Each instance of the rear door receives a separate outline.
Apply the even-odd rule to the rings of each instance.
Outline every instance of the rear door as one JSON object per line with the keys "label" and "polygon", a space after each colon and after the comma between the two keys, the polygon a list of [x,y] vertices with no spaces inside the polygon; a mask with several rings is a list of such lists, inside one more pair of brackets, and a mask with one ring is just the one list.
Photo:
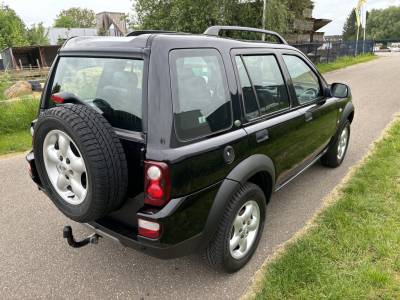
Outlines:
{"label": "rear door", "polygon": [[282,57],[289,79],[299,113],[302,117],[301,129],[298,133],[303,142],[297,151],[303,153],[301,156],[304,157],[304,164],[308,164],[326,148],[336,130],[338,114],[338,111],[335,98],[330,98],[325,95],[326,85],[316,71],[312,64],[300,54],[294,51],[282,51]]}
{"label": "rear door", "polygon": [[299,163],[303,160],[306,154],[299,154],[298,149],[304,145],[304,140],[299,131],[304,122],[303,118],[297,111],[296,103],[292,101],[288,85],[279,62],[278,54],[275,50],[253,49],[237,49],[232,51],[232,58],[236,67],[236,71],[241,94],[244,119],[244,127],[249,136],[249,146],[252,154],[265,154],[273,160],[276,171],[276,182],[278,186],[294,175]]}

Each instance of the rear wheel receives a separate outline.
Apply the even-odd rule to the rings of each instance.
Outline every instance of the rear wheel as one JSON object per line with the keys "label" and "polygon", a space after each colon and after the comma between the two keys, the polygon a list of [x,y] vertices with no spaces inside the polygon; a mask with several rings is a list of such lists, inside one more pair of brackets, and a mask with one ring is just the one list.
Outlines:
{"label": "rear wheel", "polygon": [[338,131],[338,133],[334,141],[329,148],[327,152],[321,159],[322,164],[329,167],[335,168],[341,165],[346,155],[349,143],[350,135],[350,123],[347,119],[342,125]]}
{"label": "rear wheel", "polygon": [[266,200],[263,192],[257,185],[250,183],[246,183],[235,195],[229,203],[217,230],[215,237],[210,243],[206,250],[206,258],[210,266],[218,270],[223,270],[230,273],[237,271],[247,264],[256,250],[257,246],[262,235],[265,220]]}

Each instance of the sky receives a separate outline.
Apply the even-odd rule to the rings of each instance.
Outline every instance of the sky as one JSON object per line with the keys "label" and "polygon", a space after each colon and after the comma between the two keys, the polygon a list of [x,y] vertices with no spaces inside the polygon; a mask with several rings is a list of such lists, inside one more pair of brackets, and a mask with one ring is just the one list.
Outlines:
{"label": "sky", "polygon": [[[56,16],[62,9],[66,9],[72,7],[82,7],[91,9],[96,12],[107,11],[115,11],[129,13],[131,12],[132,3],[131,0],[116,0],[112,1],[108,0],[41,0],[37,1],[27,0],[0,0],[14,9],[28,27],[34,23],[44,22],[45,26],[51,26]],[[356,6],[357,0],[314,0],[315,6],[313,15],[317,18],[323,18],[332,19],[332,22],[321,30],[326,32],[326,34],[331,35],[341,34],[344,23],[352,8]],[[400,6],[400,0],[367,0],[367,10],[378,8],[385,8],[392,5]]]}

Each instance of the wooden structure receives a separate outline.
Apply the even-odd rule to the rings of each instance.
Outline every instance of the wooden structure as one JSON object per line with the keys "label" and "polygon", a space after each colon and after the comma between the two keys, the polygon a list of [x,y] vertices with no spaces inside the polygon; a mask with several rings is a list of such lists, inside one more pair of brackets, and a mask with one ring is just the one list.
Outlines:
{"label": "wooden structure", "polygon": [[304,43],[323,42],[324,38],[324,32],[316,32],[331,22],[331,20],[327,19],[323,19],[313,18],[312,13],[313,15],[313,10],[314,6],[313,5],[303,10],[303,18],[299,18],[294,21],[293,25],[293,33],[285,35],[285,38],[291,43]]}
{"label": "wooden structure", "polygon": [[116,36],[125,36],[127,33],[126,15],[124,13],[112,12],[103,12],[96,14],[97,30],[99,35]]}
{"label": "wooden structure", "polygon": [[8,48],[4,49],[1,53],[3,60],[4,70],[16,69],[25,69],[46,68],[51,66],[56,56],[60,46],[56,45],[54,46],[37,46],[15,47]]}

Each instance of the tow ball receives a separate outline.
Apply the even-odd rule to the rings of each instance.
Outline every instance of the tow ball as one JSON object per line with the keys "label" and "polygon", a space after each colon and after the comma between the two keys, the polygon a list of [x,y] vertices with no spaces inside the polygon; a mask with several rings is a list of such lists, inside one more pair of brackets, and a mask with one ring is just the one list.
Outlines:
{"label": "tow ball", "polygon": [[102,237],[96,233],[94,233],[86,238],[80,241],[76,241],[74,238],[71,226],[65,226],[63,230],[63,238],[67,239],[68,244],[72,247],[75,248],[80,248],[89,244],[98,244],[98,240]]}

